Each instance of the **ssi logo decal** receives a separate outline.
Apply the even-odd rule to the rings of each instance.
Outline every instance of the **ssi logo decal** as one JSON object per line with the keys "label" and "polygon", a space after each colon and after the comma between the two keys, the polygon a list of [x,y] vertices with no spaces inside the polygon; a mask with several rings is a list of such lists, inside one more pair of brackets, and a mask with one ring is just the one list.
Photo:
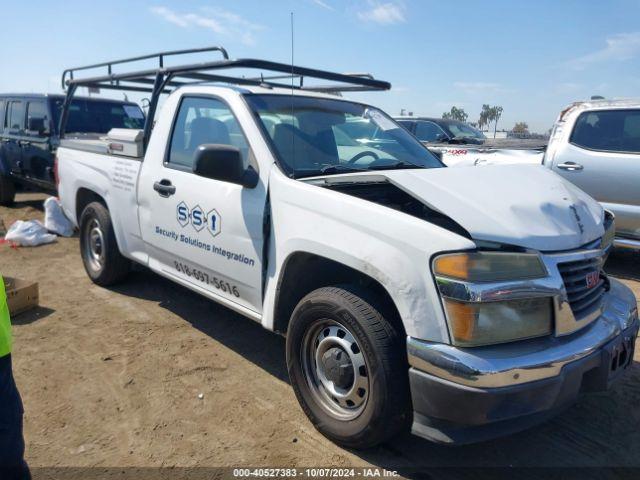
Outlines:
{"label": "ssi logo decal", "polygon": [[176,217],[180,226],[184,228],[191,224],[195,231],[199,232],[206,228],[209,233],[214,237],[221,233],[221,219],[220,215],[216,209],[212,209],[205,213],[204,209],[198,205],[190,209],[188,205],[183,201],[176,206]]}

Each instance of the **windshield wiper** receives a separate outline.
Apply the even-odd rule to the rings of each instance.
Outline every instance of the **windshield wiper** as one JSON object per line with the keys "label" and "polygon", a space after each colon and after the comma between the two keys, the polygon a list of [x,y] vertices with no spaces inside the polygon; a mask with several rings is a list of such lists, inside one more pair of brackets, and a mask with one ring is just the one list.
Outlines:
{"label": "windshield wiper", "polygon": [[427,167],[418,165],[408,162],[400,161],[384,165],[377,165],[369,167],[368,170],[381,170],[402,169],[423,169]]}
{"label": "windshield wiper", "polygon": [[339,164],[334,165],[327,165],[320,169],[320,173],[324,174],[341,173],[357,172],[366,171],[366,169],[356,168],[350,166]]}
{"label": "windshield wiper", "polygon": [[426,167],[409,163],[410,162],[397,161],[397,162],[381,165],[372,166],[365,168],[357,168],[343,164],[327,165],[320,169],[320,174],[329,174],[346,173],[363,172],[377,170],[407,169],[413,169],[418,168],[422,169]]}

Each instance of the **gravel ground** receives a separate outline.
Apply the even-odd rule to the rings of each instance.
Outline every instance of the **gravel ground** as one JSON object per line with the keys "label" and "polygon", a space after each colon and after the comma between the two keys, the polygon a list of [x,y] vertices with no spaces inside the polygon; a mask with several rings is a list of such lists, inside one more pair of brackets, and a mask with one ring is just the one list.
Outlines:
{"label": "gravel ground", "polygon": [[[140,467],[299,466],[379,466],[411,474],[412,469],[433,467],[516,466],[580,467],[585,466],[640,467],[640,386],[639,347],[631,372],[610,392],[587,396],[555,419],[523,433],[485,443],[454,448],[435,445],[409,435],[367,452],[347,451],[331,443],[315,431],[298,406],[286,374],[284,340],[254,323],[148,271],[136,271],[124,284],[108,290],[91,284],[82,267],[77,238],[61,238],[57,243],[35,248],[14,249],[0,244],[0,273],[40,282],[40,308],[15,318],[14,372],[25,403],[26,458],[32,467],[89,467],[130,466]],[[616,251],[606,266],[610,273],[626,282],[640,297],[640,255]],[[16,219],[42,218],[42,194],[20,194],[14,208],[0,208],[0,217],[8,227]]]}

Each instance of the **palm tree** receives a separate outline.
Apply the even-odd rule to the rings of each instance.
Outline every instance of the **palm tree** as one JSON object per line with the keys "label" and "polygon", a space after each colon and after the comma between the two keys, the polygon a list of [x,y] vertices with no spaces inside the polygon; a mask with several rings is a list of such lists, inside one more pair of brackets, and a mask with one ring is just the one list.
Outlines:
{"label": "palm tree", "polygon": [[491,115],[491,107],[487,104],[483,104],[478,123],[479,128],[482,130],[483,127],[486,126],[488,127]]}
{"label": "palm tree", "polygon": [[494,139],[496,138],[497,126],[499,120],[503,111],[503,107],[499,106],[495,106],[491,108],[492,112],[492,119],[494,122]]}

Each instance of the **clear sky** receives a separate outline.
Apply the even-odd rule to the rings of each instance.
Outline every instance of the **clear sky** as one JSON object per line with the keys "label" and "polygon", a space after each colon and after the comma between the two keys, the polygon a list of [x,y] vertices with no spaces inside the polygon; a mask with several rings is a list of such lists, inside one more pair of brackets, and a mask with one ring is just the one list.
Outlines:
{"label": "clear sky", "polygon": [[391,92],[358,94],[357,98],[381,107],[393,115],[403,109],[426,115],[439,115],[453,105],[466,109],[470,121],[476,121],[483,102],[504,107],[501,127],[511,128],[516,121],[527,121],[532,131],[542,132],[549,128],[563,105],[597,94],[614,98],[640,96],[640,0],[621,0],[450,1],[437,0],[166,0],[150,1],[136,0],[82,1],[0,0],[0,91],[60,92],[59,79],[62,68],[164,50],[220,44],[228,49],[232,57],[254,57],[290,62],[290,11],[295,13],[295,64],[345,72],[367,71],[394,84]]}

